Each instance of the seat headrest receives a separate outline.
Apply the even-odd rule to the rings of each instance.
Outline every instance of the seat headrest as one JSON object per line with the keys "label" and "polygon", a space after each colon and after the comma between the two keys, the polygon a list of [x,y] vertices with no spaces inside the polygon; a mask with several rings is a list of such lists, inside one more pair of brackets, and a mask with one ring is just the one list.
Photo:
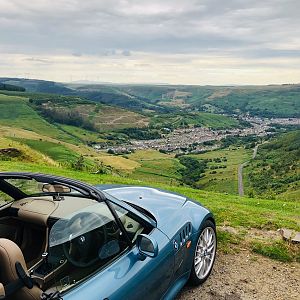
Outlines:
{"label": "seat headrest", "polygon": [[16,270],[15,267],[16,262],[19,262],[22,266],[24,270],[28,270],[27,269],[24,257],[20,248],[13,241],[6,239],[0,238],[0,257],[1,273],[4,278],[0,278],[0,280],[4,285],[19,278]]}
{"label": "seat headrest", "polygon": [[[25,261],[24,257],[20,248],[13,241],[6,239],[0,238],[0,264],[1,268],[0,277],[0,300],[9,295],[9,299],[36,300],[40,300],[42,292],[38,287],[34,286],[30,286],[26,280],[28,280],[28,272]],[[12,296],[10,296],[12,289],[8,289],[9,286],[11,288],[12,283],[20,282],[20,278],[25,285],[21,284],[21,288],[16,291]]]}

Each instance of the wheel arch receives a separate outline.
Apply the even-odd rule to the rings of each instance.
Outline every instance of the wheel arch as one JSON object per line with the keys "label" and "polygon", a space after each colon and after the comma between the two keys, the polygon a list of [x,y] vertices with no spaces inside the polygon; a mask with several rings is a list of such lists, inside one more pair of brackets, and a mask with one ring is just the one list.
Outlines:
{"label": "wheel arch", "polygon": [[211,221],[214,225],[215,226],[216,226],[216,222],[214,216],[211,212],[208,212],[205,216],[201,222],[199,227],[198,230],[199,232],[202,229],[203,225],[206,221]]}

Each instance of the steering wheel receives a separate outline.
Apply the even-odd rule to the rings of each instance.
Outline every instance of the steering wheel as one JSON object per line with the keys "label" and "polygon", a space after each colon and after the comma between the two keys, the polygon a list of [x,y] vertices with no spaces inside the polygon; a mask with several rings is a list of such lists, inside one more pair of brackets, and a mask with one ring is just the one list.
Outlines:
{"label": "steering wheel", "polygon": [[103,224],[102,226],[99,226],[91,231],[83,233],[83,234],[63,244],[63,251],[65,256],[70,263],[76,267],[82,268],[89,267],[96,263],[99,259],[98,253],[100,245],[106,243],[107,239],[107,230],[105,225],[106,223],[105,217],[99,215],[95,213],[85,212],[81,212],[72,217],[65,226],[70,229],[70,235],[75,232],[79,232],[83,228],[88,226],[94,223]]}

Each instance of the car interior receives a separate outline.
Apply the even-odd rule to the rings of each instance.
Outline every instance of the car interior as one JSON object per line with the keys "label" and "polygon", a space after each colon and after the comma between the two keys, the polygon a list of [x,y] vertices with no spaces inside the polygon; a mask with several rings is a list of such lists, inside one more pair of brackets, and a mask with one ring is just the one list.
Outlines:
{"label": "car interior", "polygon": [[[82,281],[121,254],[128,246],[128,237],[133,243],[138,235],[146,230],[140,223],[135,220],[122,208],[115,210],[118,217],[116,220],[106,204],[75,193],[69,195],[70,189],[61,185],[44,184],[42,188],[45,195],[32,196],[5,202],[3,189],[0,196],[0,299],[19,300],[34,300],[41,299],[41,294],[46,299],[56,299],[55,294],[59,295],[73,286]],[[120,225],[127,232],[126,237],[122,232]]]}

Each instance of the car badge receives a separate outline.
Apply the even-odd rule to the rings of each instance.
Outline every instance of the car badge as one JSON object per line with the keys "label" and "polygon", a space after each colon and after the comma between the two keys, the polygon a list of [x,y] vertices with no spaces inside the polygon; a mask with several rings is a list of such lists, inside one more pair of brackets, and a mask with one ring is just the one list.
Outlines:
{"label": "car badge", "polygon": [[179,246],[177,241],[175,239],[173,242],[174,249],[177,250],[178,250]]}
{"label": "car badge", "polygon": [[82,244],[85,243],[86,239],[85,236],[82,235],[79,239]]}

